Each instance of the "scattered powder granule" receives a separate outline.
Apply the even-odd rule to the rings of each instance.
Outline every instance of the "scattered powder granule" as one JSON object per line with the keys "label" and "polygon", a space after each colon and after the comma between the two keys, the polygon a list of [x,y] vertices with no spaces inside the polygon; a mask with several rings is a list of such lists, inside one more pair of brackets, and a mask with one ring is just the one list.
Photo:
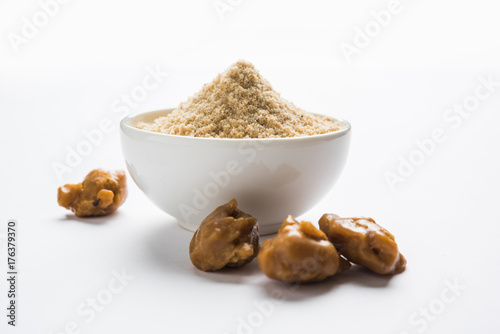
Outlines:
{"label": "scattered powder granule", "polygon": [[224,72],[218,75],[211,83],[205,84],[201,90],[166,116],[155,119],[153,123],[138,122],[137,128],[166,134],[199,137],[224,138],[270,138],[295,137],[327,133],[343,129],[342,123],[331,119],[310,114],[298,108],[293,104],[282,98],[260,74],[251,63],[240,60],[232,65]]}

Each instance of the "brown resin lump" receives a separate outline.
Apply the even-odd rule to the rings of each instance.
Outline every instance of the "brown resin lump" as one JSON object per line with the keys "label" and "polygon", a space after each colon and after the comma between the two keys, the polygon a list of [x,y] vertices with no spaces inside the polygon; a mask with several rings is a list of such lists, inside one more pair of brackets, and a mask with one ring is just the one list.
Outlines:
{"label": "brown resin lump", "polygon": [[341,218],[337,215],[333,214],[324,214],[319,221],[320,229],[327,235],[329,239],[335,246],[337,250],[351,262],[364,266],[379,274],[395,274],[403,272],[406,266],[406,260],[403,255],[399,252],[394,236],[375,222],[372,218],[365,218],[361,217],[353,218]]}
{"label": "brown resin lump", "polygon": [[106,171],[99,169],[92,171],[87,175],[82,183],[74,184],[67,184],[58,188],[58,204],[63,207],[72,211],[79,217],[96,216],[100,216],[107,215],[115,211],[125,200],[127,196],[127,189],[125,172],[121,170],[113,171]]}
{"label": "brown resin lump", "polygon": [[262,245],[261,250],[258,256],[258,264],[261,269],[269,278],[285,282],[297,282],[304,283],[320,281],[341,271],[348,269],[351,266],[349,262],[340,258],[335,248],[328,240],[327,236],[307,221],[298,222],[290,214],[283,223],[276,236],[265,241]]}
{"label": "brown resin lump", "polygon": [[218,207],[204,219],[192,238],[189,249],[191,261],[196,268],[205,271],[213,271],[221,269],[225,267],[240,267],[252,261],[257,255],[259,251],[259,234],[257,220],[250,215],[243,212],[237,208],[237,201],[234,199],[228,203]]}

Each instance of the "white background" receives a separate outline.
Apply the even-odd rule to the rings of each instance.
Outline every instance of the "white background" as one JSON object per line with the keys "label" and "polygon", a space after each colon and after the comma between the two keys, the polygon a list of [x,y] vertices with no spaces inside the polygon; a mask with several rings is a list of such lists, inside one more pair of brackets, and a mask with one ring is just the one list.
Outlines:
{"label": "white background", "polygon": [[[500,22],[494,1],[433,1],[401,0],[401,10],[348,62],[340,48],[342,43],[352,44],[357,30],[374,20],[370,13],[387,7],[389,1],[294,1],[232,0],[233,9],[219,16],[212,1],[70,1],[16,49],[8,39],[21,34],[24,23],[42,10],[37,1],[1,0],[0,5],[0,143],[1,165],[0,180],[1,262],[5,262],[6,219],[16,218],[19,226],[19,272],[18,327],[6,326],[7,285],[3,273],[0,285],[1,333],[65,333],[65,326],[76,326],[76,333],[237,333],[242,320],[260,319],[255,302],[269,302],[273,293],[281,293],[284,299],[254,327],[239,330],[244,333],[312,332],[321,331],[345,333],[498,333],[500,258],[498,254],[500,165],[499,158],[500,86],[459,124],[445,119],[449,109],[473,96],[481,79],[490,76],[500,82]],[[209,274],[198,271],[189,263],[188,246],[192,233],[181,229],[173,219],[152,205],[130,179],[128,200],[115,216],[82,221],[56,205],[56,187],[68,182],[79,182],[92,168],[125,168],[120,149],[117,124],[121,116],[111,107],[141,84],[150,67],[170,74],[129,112],[133,113],[175,106],[239,58],[251,61],[282,95],[308,111],[344,117],[353,124],[353,137],[349,160],[341,179],[326,198],[301,218],[316,222],[323,212],[371,216],[393,233],[408,261],[407,271],[393,278],[376,276],[358,268],[320,284],[299,287],[296,291],[263,276],[255,261],[241,270]],[[76,167],[59,178],[52,168],[55,162],[64,163],[66,153],[85,139],[81,131],[96,129],[103,119],[110,119],[115,126]],[[403,181],[391,188],[385,174],[397,172],[400,159],[418,155],[416,142],[428,139],[436,128],[442,129],[447,139],[437,145]],[[114,271],[124,271],[135,278],[90,320],[76,310],[90,298],[104,295]],[[463,287],[455,297],[445,282],[456,282]],[[443,294],[455,300],[441,301]],[[428,308],[428,319],[420,312]]]}

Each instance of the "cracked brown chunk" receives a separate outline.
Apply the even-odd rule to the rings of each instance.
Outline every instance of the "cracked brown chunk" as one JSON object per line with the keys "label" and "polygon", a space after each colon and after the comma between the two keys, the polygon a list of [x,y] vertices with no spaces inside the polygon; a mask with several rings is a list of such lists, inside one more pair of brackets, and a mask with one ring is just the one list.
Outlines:
{"label": "cracked brown chunk", "polygon": [[252,261],[257,255],[259,251],[259,234],[257,220],[250,215],[243,212],[237,208],[237,201],[233,199],[228,203],[217,208],[205,218],[195,233],[191,241],[189,249],[191,261],[196,268],[205,271],[213,271],[221,269],[225,267],[240,267]]}
{"label": "cracked brown chunk", "polygon": [[344,259],[340,258],[335,248],[328,240],[326,235],[309,222],[303,221],[299,223],[290,214],[283,223],[276,236],[265,241],[262,245],[261,250],[258,256],[258,264],[262,271],[269,277],[273,279],[285,282],[297,282],[304,283],[320,281],[350,267],[350,263]]}
{"label": "cracked brown chunk", "polygon": [[352,262],[366,267],[379,274],[395,274],[403,272],[406,266],[406,259],[399,251],[393,235],[379,225],[371,218],[355,217],[357,218],[341,218],[337,215],[333,214],[324,214],[319,221],[320,229],[324,232],[342,255]]}
{"label": "cracked brown chunk", "polygon": [[101,169],[97,169],[92,171],[87,175],[82,183],[74,184],[66,184],[58,189],[58,204],[63,207],[72,211],[79,217],[98,216],[108,215],[116,210],[125,200],[127,196],[126,177],[125,172],[121,170],[107,172]]}

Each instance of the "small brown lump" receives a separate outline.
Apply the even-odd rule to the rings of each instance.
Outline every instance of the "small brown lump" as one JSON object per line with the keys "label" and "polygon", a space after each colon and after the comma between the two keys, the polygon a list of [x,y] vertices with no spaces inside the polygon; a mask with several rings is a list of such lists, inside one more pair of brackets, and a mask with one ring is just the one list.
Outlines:
{"label": "small brown lump", "polygon": [[341,218],[337,215],[333,214],[324,214],[319,221],[320,229],[327,235],[329,239],[335,246],[337,250],[351,262],[364,266],[379,274],[395,274],[403,272],[406,266],[406,260],[403,255],[399,252],[394,236],[385,229],[380,226],[371,218],[355,217],[357,218]]}
{"label": "small brown lump", "polygon": [[309,222],[303,221],[299,223],[290,214],[283,223],[276,236],[265,241],[258,256],[258,263],[260,268],[269,278],[285,282],[294,282],[307,283],[320,281],[350,267],[350,263],[344,259],[340,258],[334,246],[328,240],[326,235]]}
{"label": "small brown lump", "polygon": [[230,202],[218,207],[204,219],[192,238],[189,249],[191,261],[196,268],[205,271],[213,271],[221,269],[225,267],[240,267],[252,261],[257,255],[259,251],[259,234],[257,220],[250,215],[243,212],[237,208],[237,201],[233,198]]}
{"label": "small brown lump", "polygon": [[98,216],[108,215],[116,210],[125,200],[127,196],[126,176],[124,171],[120,170],[114,171],[106,171],[97,169],[92,171],[87,175],[82,183],[74,184],[67,184],[58,188],[58,204],[63,207],[72,211],[79,217]]}

